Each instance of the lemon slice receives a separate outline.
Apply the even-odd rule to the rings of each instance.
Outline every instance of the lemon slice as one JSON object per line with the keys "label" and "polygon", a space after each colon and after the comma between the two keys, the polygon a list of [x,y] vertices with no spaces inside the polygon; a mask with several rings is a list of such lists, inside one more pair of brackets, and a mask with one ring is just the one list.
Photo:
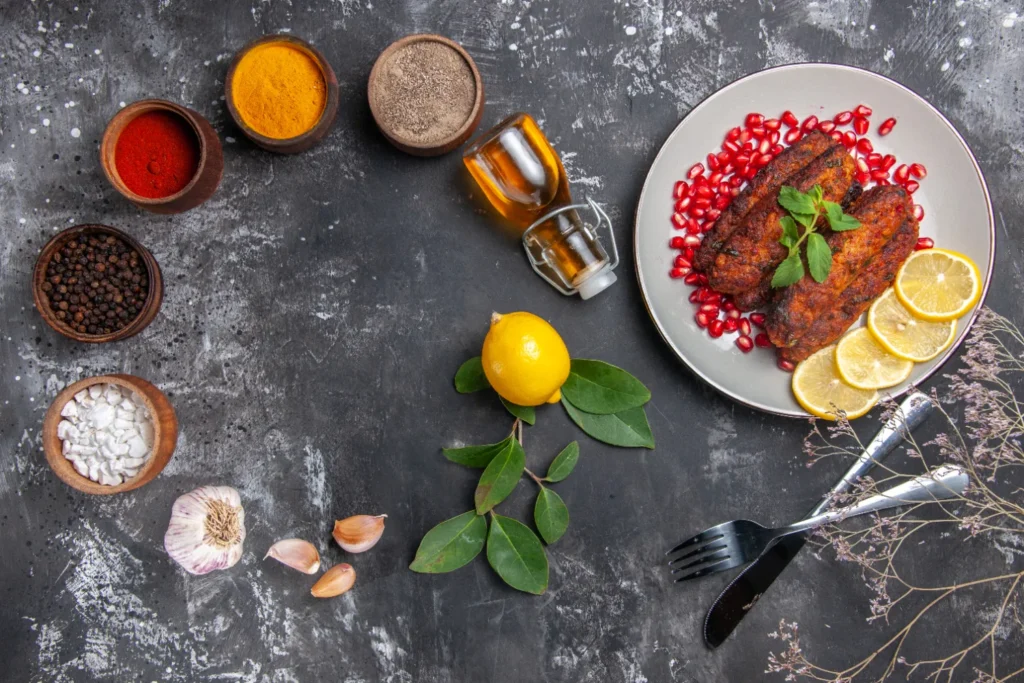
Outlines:
{"label": "lemon slice", "polygon": [[881,389],[894,386],[907,379],[914,367],[914,363],[891,354],[878,343],[867,328],[861,327],[847,333],[838,343],[836,349],[836,367],[839,375],[844,382],[857,389]]}
{"label": "lemon slice", "polygon": [[924,362],[936,357],[948,348],[955,340],[957,321],[933,322],[916,319],[900,302],[892,288],[883,293],[870,307],[867,319],[867,326],[877,342],[891,354],[909,361]]}
{"label": "lemon slice", "polygon": [[879,397],[876,391],[859,389],[850,386],[844,382],[837,372],[835,360],[836,345],[832,345],[818,351],[797,365],[792,377],[792,387],[795,398],[802,407],[810,413],[818,417],[830,420],[836,420],[836,409],[845,411],[847,419],[855,419],[867,413],[877,402]]}
{"label": "lemon slice", "polygon": [[982,286],[981,276],[975,264],[968,257],[953,251],[935,248],[914,252],[899,270],[894,285],[896,294],[902,304],[917,318],[937,322],[954,320],[964,315],[977,303],[981,296]]}

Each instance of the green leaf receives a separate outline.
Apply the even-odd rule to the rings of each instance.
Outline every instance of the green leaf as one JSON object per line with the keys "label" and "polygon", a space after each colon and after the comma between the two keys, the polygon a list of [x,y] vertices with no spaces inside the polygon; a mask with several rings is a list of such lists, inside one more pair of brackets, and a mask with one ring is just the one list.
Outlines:
{"label": "green leaf", "polygon": [[477,356],[468,360],[461,365],[456,374],[454,380],[456,390],[460,393],[466,394],[476,392],[490,387],[482,366],[481,357]]}
{"label": "green leaf", "polygon": [[816,213],[814,200],[811,195],[803,193],[791,186],[784,185],[780,189],[778,199],[779,204],[788,211],[794,214],[812,214]]}
{"label": "green leaf", "polygon": [[818,214],[814,213],[810,214],[800,214],[794,213],[792,216],[794,220],[808,230],[814,227],[818,218]]}
{"label": "green leaf", "polygon": [[647,403],[651,397],[650,391],[637,379],[629,373],[611,364],[598,360],[572,359],[569,377],[561,388],[562,394],[574,405],[587,412],[595,414],[612,414]]}
{"label": "green leaf", "polygon": [[807,248],[807,259],[808,265],[812,278],[817,282],[822,283],[828,276],[832,266],[832,253],[826,241],[822,235],[815,232],[808,235]]}
{"label": "green leaf", "polygon": [[513,439],[510,443],[491,460],[481,476],[474,497],[477,514],[483,515],[506,498],[514,489],[518,483],[525,467],[525,454],[519,442]]}
{"label": "green leaf", "polygon": [[833,221],[830,215],[829,220],[830,226],[833,231],[840,232],[851,230],[859,228],[861,224],[859,220],[852,216],[844,213],[840,216],[838,220]]}
{"label": "green leaf", "polygon": [[800,280],[804,274],[804,267],[798,251],[787,257],[777,268],[772,278],[771,285],[774,288],[786,287]]}
{"label": "green leaf", "polygon": [[814,201],[816,206],[821,204],[823,200],[823,188],[817,184],[812,187],[810,194]]}
{"label": "green leaf", "polygon": [[785,216],[780,219],[780,223],[783,233],[779,240],[782,245],[788,248],[795,246],[799,240],[800,232],[794,219],[790,216]]}
{"label": "green leaf", "polygon": [[439,524],[429,531],[422,540],[410,569],[422,573],[445,573],[460,568],[476,557],[482,549],[487,536],[487,520],[473,511],[469,511]]}
{"label": "green leaf", "polygon": [[822,202],[825,209],[827,218],[830,224],[834,222],[840,222],[843,215],[843,210],[840,204],[826,200]]}
{"label": "green leaf", "polygon": [[514,437],[510,436],[501,441],[493,444],[469,446],[460,448],[442,449],[445,457],[455,463],[474,468],[484,468],[492,461],[494,457],[508,446]]}
{"label": "green leaf", "polygon": [[544,593],[548,584],[548,561],[542,544],[533,531],[517,520],[492,513],[491,527],[487,539],[487,557],[491,566],[507,584],[518,590],[539,595]]}
{"label": "green leaf", "polygon": [[552,462],[548,469],[545,479],[550,482],[558,482],[564,480],[573,470],[578,460],[579,454],[579,445],[577,441],[573,441],[564,448]]}
{"label": "green leaf", "polygon": [[509,413],[530,425],[534,425],[536,420],[536,413],[534,407],[522,406],[514,404],[499,396],[502,403]]}
{"label": "green leaf", "polygon": [[541,486],[534,510],[534,517],[537,528],[545,543],[550,545],[559,540],[566,530],[569,522],[569,512],[564,502],[558,494],[546,487]]}
{"label": "green leaf", "polygon": [[585,433],[598,440],[611,445],[626,447],[642,447],[654,449],[654,440],[643,407],[636,407],[611,415],[596,415],[582,411],[566,400],[563,395],[562,403],[571,418]]}

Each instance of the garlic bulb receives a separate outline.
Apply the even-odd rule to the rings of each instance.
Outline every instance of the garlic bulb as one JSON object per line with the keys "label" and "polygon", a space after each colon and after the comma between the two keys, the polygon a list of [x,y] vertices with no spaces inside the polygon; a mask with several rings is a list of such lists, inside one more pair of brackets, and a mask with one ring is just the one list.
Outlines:
{"label": "garlic bulb", "polygon": [[336,521],[332,535],[340,547],[351,553],[360,553],[370,549],[378,542],[384,532],[384,521],[387,517],[387,514],[374,516],[370,515],[357,515]]}
{"label": "garlic bulb", "polygon": [[320,568],[320,557],[315,547],[307,541],[299,539],[285,539],[272,544],[264,559],[270,557],[292,568],[307,574],[315,574]]}
{"label": "garlic bulb", "polygon": [[328,598],[340,595],[352,588],[356,579],[356,574],[352,566],[346,563],[341,563],[328,570],[314,585],[310,591],[313,596],[319,598]]}
{"label": "garlic bulb", "polygon": [[238,492],[234,488],[222,486],[205,486],[181,496],[173,503],[170,522],[164,540],[165,548],[171,558],[192,574],[201,575],[219,569],[231,567],[240,559],[245,536],[244,513]]}

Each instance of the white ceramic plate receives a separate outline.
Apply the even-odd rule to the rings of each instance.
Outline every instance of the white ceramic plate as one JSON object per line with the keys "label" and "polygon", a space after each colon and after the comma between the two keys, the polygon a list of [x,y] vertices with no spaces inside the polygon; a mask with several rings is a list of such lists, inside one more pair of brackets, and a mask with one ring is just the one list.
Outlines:
{"label": "white ceramic plate", "polygon": [[[990,285],[995,245],[994,221],[988,191],[975,158],[958,132],[933,106],[905,87],[878,74],[851,67],[827,64],[797,64],[769,69],[743,78],[719,90],[694,108],[669,136],[652,165],[644,185],[637,210],[634,241],[638,279],[647,309],[664,340],[699,377],[730,397],[750,407],[782,415],[800,417],[807,415],[791,395],[791,375],[777,368],[774,350],[757,348],[745,355],[734,344],[735,334],[712,340],[694,321],[695,305],[687,301],[692,287],[667,276],[677,252],[668,247],[669,238],[680,233],[671,226],[673,185],[694,164],[718,148],[728,128],[742,124],[749,111],[775,118],[788,109],[801,119],[813,114],[825,119],[862,103],[874,108],[869,135],[877,152],[895,154],[900,163],[922,162],[929,172],[913,199],[925,209],[920,235],[934,238],[936,246],[963,252],[976,262],[985,279],[982,303]],[[883,392],[896,396],[931,376],[958,348],[977,315],[978,307],[959,321],[956,343],[939,358],[917,365],[906,383]],[[886,137],[877,136],[878,125],[889,116],[897,118],[897,127]]]}

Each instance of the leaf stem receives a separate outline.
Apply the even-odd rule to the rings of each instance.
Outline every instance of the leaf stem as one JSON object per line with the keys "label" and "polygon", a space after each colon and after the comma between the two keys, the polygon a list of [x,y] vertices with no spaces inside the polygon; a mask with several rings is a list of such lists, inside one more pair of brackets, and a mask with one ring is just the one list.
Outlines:
{"label": "leaf stem", "polygon": [[524,472],[539,486],[543,489],[543,479],[540,478],[528,468],[524,468]]}
{"label": "leaf stem", "polygon": [[789,255],[799,254],[800,245],[804,242],[811,233],[816,232],[816,225],[822,214],[822,206],[817,202],[815,202],[815,211],[814,218],[809,227],[805,227],[804,231],[795,244],[790,249]]}

